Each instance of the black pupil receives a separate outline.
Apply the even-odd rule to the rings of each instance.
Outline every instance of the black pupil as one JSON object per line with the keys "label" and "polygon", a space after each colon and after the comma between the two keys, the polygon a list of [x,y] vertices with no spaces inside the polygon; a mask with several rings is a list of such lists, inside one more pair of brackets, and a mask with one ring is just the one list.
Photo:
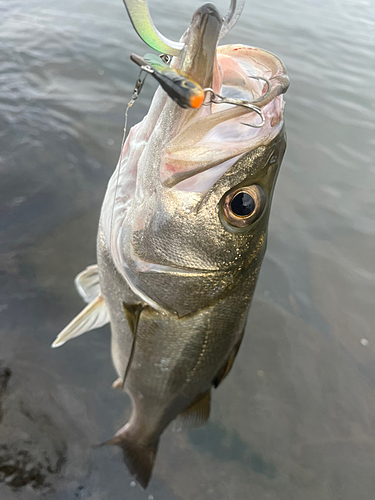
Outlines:
{"label": "black pupil", "polygon": [[195,88],[195,84],[192,82],[188,80],[185,80],[183,83],[183,85],[187,88],[191,89]]}
{"label": "black pupil", "polygon": [[238,216],[248,216],[253,212],[255,208],[255,204],[254,200],[248,193],[244,192],[240,192],[232,199],[231,204],[231,209],[234,214]]}

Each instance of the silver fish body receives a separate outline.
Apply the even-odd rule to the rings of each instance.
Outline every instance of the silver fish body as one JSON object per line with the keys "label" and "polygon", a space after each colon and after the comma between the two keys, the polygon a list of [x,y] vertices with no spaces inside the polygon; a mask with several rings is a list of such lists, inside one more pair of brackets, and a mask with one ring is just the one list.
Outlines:
{"label": "silver fish body", "polygon": [[[150,479],[160,435],[172,420],[179,419],[179,425],[202,425],[209,416],[211,387],[217,387],[230,370],[241,341],[250,304],[266,247],[268,223],[274,186],[286,146],[283,118],[283,94],[289,84],[281,60],[266,51],[240,45],[216,47],[222,21],[215,8],[209,5],[198,9],[185,36],[185,48],[179,58],[172,62],[204,87],[257,102],[264,114],[266,124],[260,129],[245,127],[242,123],[256,120],[257,116],[244,108],[212,106],[194,110],[182,109],[159,89],[144,120],[130,131],[116,170],[109,183],[102,209],[98,235],[98,281],[93,266],[77,278],[77,287],[90,305],[56,339],[54,346],[110,320],[112,335],[112,357],[121,385],[131,398],[132,412],[129,422],[109,442],[121,446],[128,469],[145,488]],[[266,76],[271,83],[271,92],[262,99],[264,88],[263,82],[248,78],[249,74]],[[97,315],[97,323],[87,328],[85,314]],[[252,203],[253,212],[246,214],[247,206],[242,200]],[[238,202],[242,213],[236,213]]]}
{"label": "silver fish body", "polygon": [[[213,385],[217,386],[230,368],[241,341],[249,307],[266,247],[268,219],[272,190],[285,148],[284,130],[266,148],[262,147],[242,157],[220,180],[220,190],[218,185],[197,212],[185,215],[182,203],[177,218],[186,222],[179,230],[174,228],[175,210],[171,222],[172,227],[165,226],[165,234],[159,227],[155,243],[159,249],[159,237],[168,244],[162,251],[180,252],[173,246],[183,233],[184,261],[175,268],[164,262],[157,271],[143,271],[138,286],[149,291],[150,302],[155,300],[162,309],[158,310],[148,304],[130,288],[128,282],[116,268],[107,246],[103,231],[99,229],[98,248],[98,260],[101,290],[109,311],[112,334],[112,356],[117,373],[122,380],[126,372],[132,347],[135,341],[134,354],[125,382],[125,389],[131,397],[133,410],[130,420],[113,441],[124,449],[125,457],[130,469],[142,484],[147,484],[148,476],[142,472],[150,470],[160,435],[170,422],[196,402],[196,407],[184,416],[193,425],[204,423],[209,413],[209,393]],[[264,177],[264,187],[269,197],[267,207],[253,231],[246,233],[226,233],[217,216],[217,205],[231,183],[252,182],[250,171],[256,179]],[[212,223],[216,213],[216,231],[203,231],[201,238],[189,229],[189,217],[201,218],[202,228]],[[137,305],[144,307],[140,313],[135,339],[125,309]],[[225,258],[196,258],[197,250],[206,246]],[[142,458],[128,457],[133,443],[141,449]],[[141,242],[147,241],[148,233],[133,236]],[[159,212],[152,212],[149,222],[151,228]],[[150,240],[147,246],[151,252],[154,244]],[[198,403],[203,399],[206,407]]]}

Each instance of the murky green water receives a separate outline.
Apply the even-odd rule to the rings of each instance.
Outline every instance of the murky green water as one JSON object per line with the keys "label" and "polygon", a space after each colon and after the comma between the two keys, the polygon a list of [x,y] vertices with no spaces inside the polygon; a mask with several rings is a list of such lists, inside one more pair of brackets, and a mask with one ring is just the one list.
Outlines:
{"label": "murky green water", "polygon": [[[129,411],[128,397],[109,389],[115,375],[110,359],[108,326],[53,351],[49,346],[57,333],[83,306],[73,287],[73,276],[95,260],[95,241],[100,204],[119,152],[125,103],[133,87],[138,72],[127,56],[132,52],[143,54],[145,47],[132,30],[121,0],[1,0],[0,5],[0,165],[1,214],[0,265],[1,280],[0,305],[0,500],[68,499],[155,500],[373,500],[375,496],[375,208],[374,99],[375,3],[371,0],[249,1],[239,23],[224,41],[260,46],[276,53],[286,64],[291,80],[286,109],[288,147],[276,189],[271,219],[269,244],[248,323],[247,333],[231,375],[214,395],[211,421],[203,430],[163,434],[153,479],[146,493],[131,481],[118,451],[105,448],[93,451],[91,445],[105,440],[126,421]],[[170,37],[179,38],[200,2],[151,1],[151,10],[158,29]],[[146,113],[156,84],[148,80],[140,99],[129,113],[132,125]],[[217,3],[223,14],[227,9],[227,1]]]}

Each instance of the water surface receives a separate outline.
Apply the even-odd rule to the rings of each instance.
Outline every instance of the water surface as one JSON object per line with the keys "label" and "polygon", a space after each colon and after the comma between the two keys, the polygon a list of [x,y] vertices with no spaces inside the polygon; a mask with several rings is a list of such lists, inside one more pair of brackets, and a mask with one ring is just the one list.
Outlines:
{"label": "water surface", "polygon": [[[110,358],[108,326],[51,351],[49,347],[55,336],[83,306],[73,287],[74,276],[95,260],[95,242],[100,205],[120,150],[124,108],[138,74],[128,55],[147,51],[133,31],[121,0],[1,0],[0,5],[0,188],[1,192],[0,291],[0,496],[2,500],[66,499],[231,500],[373,500],[375,493],[375,263],[375,161],[374,152],[375,2],[364,0],[293,0],[248,2],[239,23],[224,41],[260,46],[277,54],[286,64],[291,80],[286,109],[288,147],[276,189],[270,225],[269,243],[241,350],[230,376],[214,394],[211,420],[202,430],[163,434],[153,478],[147,493],[132,481],[116,449],[92,450],[92,445],[106,440],[126,421],[130,410],[127,397],[109,388],[115,377]],[[150,0],[152,15],[160,31],[175,39],[183,33],[200,2]],[[141,98],[131,110],[129,120],[132,125],[146,114],[156,83],[147,80]],[[216,4],[224,14],[229,3],[222,0]]]}

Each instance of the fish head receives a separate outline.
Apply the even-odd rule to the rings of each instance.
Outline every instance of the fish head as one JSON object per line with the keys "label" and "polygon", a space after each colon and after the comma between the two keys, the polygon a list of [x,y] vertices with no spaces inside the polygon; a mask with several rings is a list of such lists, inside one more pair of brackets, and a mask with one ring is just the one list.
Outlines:
{"label": "fish head", "polygon": [[[274,186],[285,149],[285,137],[283,119],[283,94],[289,86],[285,68],[278,58],[265,50],[241,45],[217,46],[222,19],[213,5],[207,4],[196,11],[191,24],[183,38],[185,45],[179,56],[172,59],[171,66],[182,71],[204,88],[211,88],[210,92],[235,99],[255,102],[262,110],[265,124],[258,128],[251,126],[259,124],[260,116],[244,107],[208,102],[198,110],[182,109],[159,88],[156,92],[147,116],[130,131],[115,172],[110,181],[101,214],[101,226],[107,246],[116,267],[136,294],[149,305],[164,312],[185,316],[216,302],[240,287],[242,295],[249,303],[265,249],[269,214]],[[268,90],[264,78],[269,80]]]}

